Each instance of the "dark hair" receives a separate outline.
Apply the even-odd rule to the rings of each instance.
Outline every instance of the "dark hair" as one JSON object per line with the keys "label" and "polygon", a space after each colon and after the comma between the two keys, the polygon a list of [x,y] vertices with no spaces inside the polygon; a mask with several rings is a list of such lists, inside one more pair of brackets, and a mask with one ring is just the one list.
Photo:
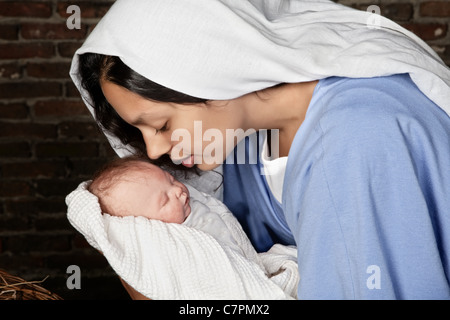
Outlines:
{"label": "dark hair", "polygon": [[[101,79],[109,81],[125,88],[132,92],[152,101],[165,102],[169,102],[181,104],[188,104],[205,103],[209,100],[194,97],[178,92],[160,85],[144,77],[124,64],[119,57],[92,53],[86,53],[79,56],[79,73],[81,77],[81,86],[88,92],[95,111],[95,118],[102,129],[119,138],[122,144],[131,146],[136,150],[137,154],[142,156],[146,155],[146,147],[141,132],[136,127],[132,126],[123,120],[116,112],[106,99],[102,91],[100,84]],[[159,159],[151,162],[158,165],[165,165],[174,168],[175,166],[168,155],[164,155]],[[176,166],[177,169],[185,169],[185,166]]]}

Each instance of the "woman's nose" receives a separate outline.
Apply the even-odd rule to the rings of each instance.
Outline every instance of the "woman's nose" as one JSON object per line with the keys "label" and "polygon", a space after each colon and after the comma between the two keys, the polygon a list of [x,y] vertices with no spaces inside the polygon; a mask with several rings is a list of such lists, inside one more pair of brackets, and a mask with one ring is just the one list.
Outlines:
{"label": "woman's nose", "polygon": [[146,146],[147,154],[149,158],[154,160],[159,158],[162,155],[170,152],[171,148],[170,140],[168,142],[167,138],[161,135],[156,135],[153,133],[146,134],[148,135],[143,134],[144,140]]}

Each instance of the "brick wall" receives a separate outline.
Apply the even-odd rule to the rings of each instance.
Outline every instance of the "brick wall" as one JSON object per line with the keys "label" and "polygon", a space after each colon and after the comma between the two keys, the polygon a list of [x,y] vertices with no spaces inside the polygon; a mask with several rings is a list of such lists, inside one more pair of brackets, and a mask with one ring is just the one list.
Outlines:
{"label": "brick wall", "polygon": [[[66,299],[126,299],[127,295],[103,257],[87,245],[85,241],[69,224],[66,218],[65,196],[84,180],[88,180],[97,167],[115,155],[88,113],[68,75],[69,65],[74,52],[114,0],[74,1],[43,0],[39,1],[0,1],[0,268],[29,280],[40,280],[49,275],[43,285]],[[364,10],[373,3],[381,8],[381,13],[416,33],[427,42],[439,53],[446,63],[450,66],[450,1],[392,0],[367,1],[343,0],[338,2]],[[65,9],[73,3],[81,8],[82,21],[81,29],[69,30],[66,25],[67,14]],[[82,278],[80,290],[66,288],[67,267],[73,264],[80,266]]]}
{"label": "brick wall", "polygon": [[[87,111],[68,75],[71,58],[100,17],[104,14],[113,1],[64,1],[48,0],[44,1],[0,1],[0,8],[0,268],[29,280],[42,280],[46,275],[50,276],[42,285],[68,299],[127,298],[125,292],[103,257],[88,246],[84,240],[69,224],[66,218],[65,196],[83,180],[87,180],[98,167],[114,155],[110,147]],[[80,6],[82,19],[81,29],[69,30],[66,25],[67,14],[66,9],[71,3]],[[80,266],[82,276],[81,290],[66,288],[67,267],[72,264]]]}

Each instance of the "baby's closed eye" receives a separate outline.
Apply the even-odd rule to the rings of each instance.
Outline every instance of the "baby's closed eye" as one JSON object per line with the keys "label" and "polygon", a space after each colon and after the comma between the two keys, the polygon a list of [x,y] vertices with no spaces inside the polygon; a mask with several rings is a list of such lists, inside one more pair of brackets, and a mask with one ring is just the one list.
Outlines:
{"label": "baby's closed eye", "polygon": [[164,207],[169,201],[169,199],[168,195],[164,192],[162,194],[161,192],[160,201],[160,207]]}

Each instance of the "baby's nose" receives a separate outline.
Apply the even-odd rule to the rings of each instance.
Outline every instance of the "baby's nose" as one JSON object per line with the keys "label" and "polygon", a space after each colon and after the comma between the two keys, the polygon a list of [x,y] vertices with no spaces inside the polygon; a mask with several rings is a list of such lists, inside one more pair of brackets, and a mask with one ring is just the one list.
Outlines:
{"label": "baby's nose", "polygon": [[174,185],[172,189],[172,191],[174,195],[174,196],[178,198],[182,196],[183,192],[182,188],[179,186]]}

